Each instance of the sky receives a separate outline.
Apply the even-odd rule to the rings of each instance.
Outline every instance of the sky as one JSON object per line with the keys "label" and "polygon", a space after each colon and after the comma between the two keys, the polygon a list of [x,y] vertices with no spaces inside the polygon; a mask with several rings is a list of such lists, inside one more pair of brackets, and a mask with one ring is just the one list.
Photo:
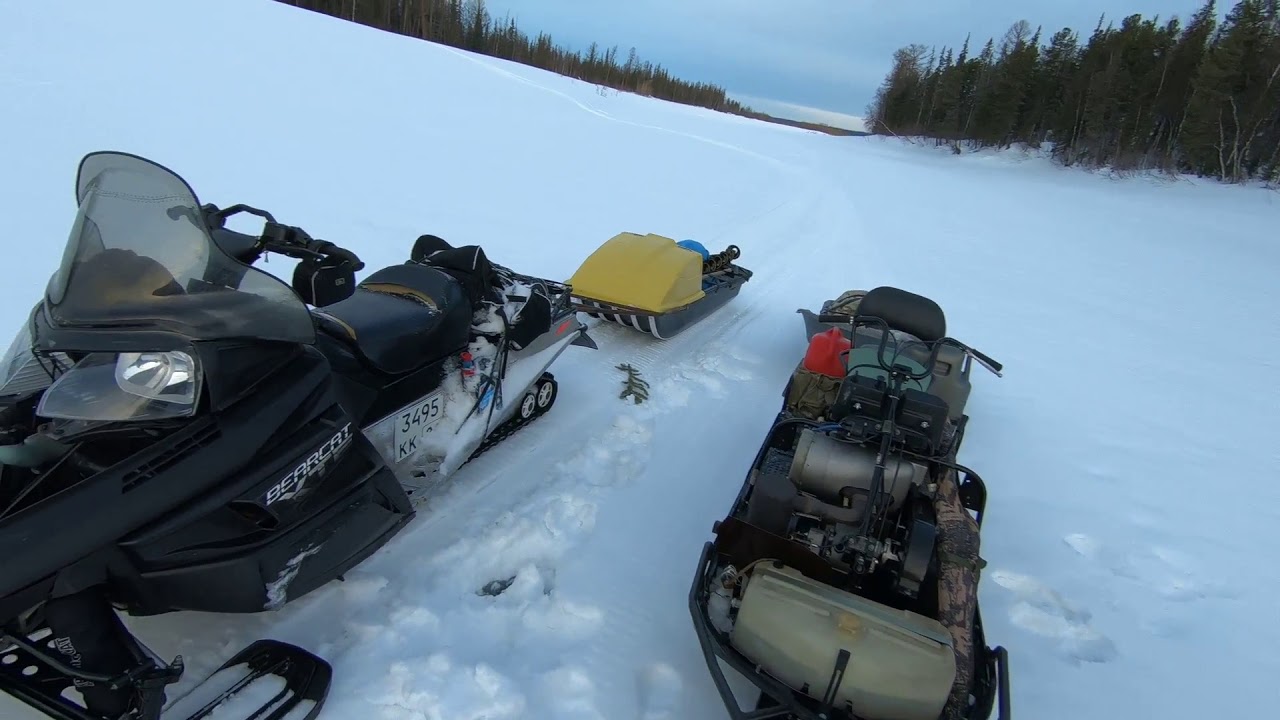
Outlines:
{"label": "sky", "polygon": [[998,41],[1011,24],[1023,18],[1034,27],[1042,24],[1044,40],[1063,27],[1071,27],[1086,39],[1104,13],[1118,25],[1124,16],[1135,13],[1166,19],[1175,14],[1185,21],[1202,5],[1202,0],[907,0],[891,3],[859,0],[530,0],[485,0],[491,14],[501,17],[510,12],[525,33],[549,32],[558,44],[584,50],[593,40],[605,48],[616,44],[623,59],[633,45],[641,58],[661,64],[681,79],[710,82],[725,88],[732,97],[760,111],[861,130],[861,117],[889,68],[894,50],[912,43],[959,47],[970,32],[977,49],[991,36]]}

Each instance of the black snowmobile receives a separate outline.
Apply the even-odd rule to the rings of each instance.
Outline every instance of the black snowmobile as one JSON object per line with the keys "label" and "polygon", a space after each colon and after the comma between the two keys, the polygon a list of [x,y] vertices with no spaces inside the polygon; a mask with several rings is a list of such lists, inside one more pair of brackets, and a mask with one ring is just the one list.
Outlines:
{"label": "black snowmobile", "polygon": [[[149,615],[185,610],[247,614],[279,607],[341,576],[383,545],[415,516],[417,499],[468,460],[546,411],[556,399],[557,382],[546,370],[569,345],[596,347],[571,307],[569,287],[493,265],[478,246],[454,248],[437,236],[420,236],[407,263],[381,268],[357,284],[354,273],[365,266],[354,254],[248,206],[203,206],[184,179],[149,160],[124,153],[96,152],[81,160],[75,189],[79,209],[63,259],[0,366],[0,644],[0,689],[58,720],[146,720],[202,717],[255,696],[237,692],[268,679],[278,691],[261,709],[256,701],[244,716],[267,720],[315,718],[325,699],[332,670],[322,658],[272,639],[255,642],[167,710],[165,689],[184,673],[181,657],[167,663],[130,635],[114,610]],[[291,286],[251,265],[268,251],[297,259]],[[232,232],[225,220],[239,213],[260,218],[261,233]]]}
{"label": "black snowmobile", "polygon": [[[1006,650],[987,646],[976,596],[980,570],[979,535],[988,491],[977,473],[955,462],[965,423],[972,360],[1000,376],[1001,364],[947,336],[944,313],[932,300],[891,286],[858,293],[851,313],[825,313],[812,319],[838,328],[852,346],[839,354],[844,377],[815,372],[801,362],[784,391],[784,401],[727,516],[714,524],[715,540],[704,545],[689,596],[689,609],[709,670],[731,716],[736,719],[784,718],[812,720],[983,720],[998,702],[1000,719],[1011,718]],[[761,691],[754,709],[743,711],[728,683],[720,659]]]}

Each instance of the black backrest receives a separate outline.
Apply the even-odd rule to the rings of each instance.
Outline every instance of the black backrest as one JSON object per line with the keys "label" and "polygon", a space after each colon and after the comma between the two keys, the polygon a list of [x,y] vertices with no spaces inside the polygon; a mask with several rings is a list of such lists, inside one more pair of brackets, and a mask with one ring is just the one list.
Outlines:
{"label": "black backrest", "polygon": [[[497,272],[489,262],[482,248],[474,245],[455,248],[450,247],[433,251],[423,259],[412,261],[441,270],[460,282],[473,306],[478,306],[486,300],[501,300],[497,293],[501,286]],[[418,256],[420,248],[415,248],[414,256]],[[430,243],[420,238],[419,244]]]}
{"label": "black backrest", "polygon": [[870,291],[861,299],[855,315],[877,317],[883,320],[893,329],[908,333],[925,342],[933,342],[946,336],[946,321],[944,312],[937,303],[926,297],[890,286],[881,286]]}
{"label": "black backrest", "polygon": [[453,246],[442,238],[438,236],[430,234],[423,234],[416,240],[410,256],[411,261],[418,263],[424,263],[430,255],[441,250],[453,249]]}

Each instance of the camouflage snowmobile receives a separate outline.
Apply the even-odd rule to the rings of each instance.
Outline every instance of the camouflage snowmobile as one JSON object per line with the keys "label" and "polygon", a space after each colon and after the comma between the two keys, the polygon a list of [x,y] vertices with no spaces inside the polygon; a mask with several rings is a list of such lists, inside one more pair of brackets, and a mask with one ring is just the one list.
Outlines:
{"label": "camouflage snowmobile", "polygon": [[[802,361],[785,387],[783,407],[767,435],[727,516],[714,524],[715,539],[704,545],[688,600],[695,628],[715,684],[734,720],[781,718],[804,720],[984,720],[998,704],[1000,719],[1011,718],[1007,651],[987,646],[977,596],[981,566],[979,542],[987,491],[978,473],[955,462],[965,423],[970,369],[975,360],[999,377],[1002,365],[947,335],[944,312],[933,300],[892,287],[847,293],[806,324],[812,344],[824,339],[821,325],[836,328],[848,342],[839,353],[837,377],[813,371]],[[753,710],[741,710],[718,659],[747,679],[761,692]]]}

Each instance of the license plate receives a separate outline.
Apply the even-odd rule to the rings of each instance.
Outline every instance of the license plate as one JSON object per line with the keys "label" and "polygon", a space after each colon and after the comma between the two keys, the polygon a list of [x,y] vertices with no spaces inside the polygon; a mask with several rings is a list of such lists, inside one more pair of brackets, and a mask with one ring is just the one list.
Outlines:
{"label": "license plate", "polygon": [[423,439],[435,429],[442,417],[442,392],[438,391],[400,412],[396,418],[394,440],[396,448],[396,461],[398,462],[418,452],[423,444]]}

